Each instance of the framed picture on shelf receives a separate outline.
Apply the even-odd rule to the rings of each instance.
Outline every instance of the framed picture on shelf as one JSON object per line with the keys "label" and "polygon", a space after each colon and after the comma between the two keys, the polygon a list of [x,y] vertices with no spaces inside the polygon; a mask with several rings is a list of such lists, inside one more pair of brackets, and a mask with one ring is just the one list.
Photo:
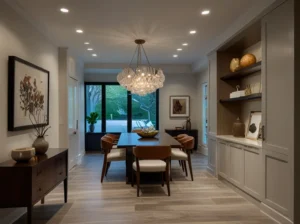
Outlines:
{"label": "framed picture on shelf", "polygon": [[185,118],[190,116],[190,97],[188,96],[170,96],[170,117],[173,118]]}
{"label": "framed picture on shelf", "polygon": [[42,126],[49,125],[49,71],[48,71],[29,62],[15,56],[9,56],[8,67],[8,130],[11,131],[30,129],[34,127],[32,123],[38,124]]}
{"label": "framed picture on shelf", "polygon": [[261,128],[262,114],[260,111],[252,111],[251,113],[250,111],[249,123],[247,128],[246,137],[247,139],[256,140],[258,139],[260,132]]}

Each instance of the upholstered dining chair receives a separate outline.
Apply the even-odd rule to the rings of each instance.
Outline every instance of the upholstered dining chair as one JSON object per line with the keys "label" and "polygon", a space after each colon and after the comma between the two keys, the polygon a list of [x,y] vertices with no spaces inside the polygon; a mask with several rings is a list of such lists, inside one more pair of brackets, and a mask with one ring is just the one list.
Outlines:
{"label": "upholstered dining chair", "polygon": [[187,134],[180,134],[174,137],[176,140],[179,140],[188,136]]}
{"label": "upholstered dining chair", "polygon": [[103,136],[101,139],[101,148],[102,148],[104,152],[104,156],[102,172],[101,179],[101,184],[103,181],[105,175],[106,177],[109,168],[112,161],[125,161],[126,159],[126,149],[116,149],[112,150],[113,144],[113,140],[112,138],[107,136]]}
{"label": "upholstered dining chair", "polygon": [[188,136],[178,140],[181,144],[182,145],[182,149],[174,148],[172,148],[171,153],[171,160],[175,160],[182,161],[181,165],[183,166],[183,170],[185,171],[186,176],[188,175],[187,171],[186,160],[188,163],[192,182],[194,180],[193,175],[191,159],[191,151],[193,150],[195,142],[194,139],[194,137]]}
{"label": "upholstered dining chair", "polygon": [[113,147],[111,148],[116,149],[117,148],[117,144],[119,139],[119,136],[114,134],[107,133],[106,135],[105,133],[105,136],[110,137],[113,141]]}
{"label": "upholstered dining chair", "polygon": [[132,186],[134,186],[134,172],[136,177],[137,191],[137,197],[139,197],[140,181],[140,173],[143,172],[157,172],[162,174],[162,186],[164,186],[164,176],[165,174],[165,178],[168,192],[168,196],[170,196],[170,178],[169,174],[170,170],[170,165],[171,147],[169,146],[138,146],[133,149],[133,153],[135,156],[136,160],[133,164],[132,182]]}

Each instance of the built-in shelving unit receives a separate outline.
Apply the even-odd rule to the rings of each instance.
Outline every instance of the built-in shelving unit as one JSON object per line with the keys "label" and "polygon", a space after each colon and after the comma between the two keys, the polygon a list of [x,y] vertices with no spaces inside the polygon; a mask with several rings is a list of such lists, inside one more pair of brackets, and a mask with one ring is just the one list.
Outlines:
{"label": "built-in shelving unit", "polygon": [[226,80],[230,80],[243,78],[247,76],[251,75],[259,71],[261,71],[261,61],[260,61],[256,63],[247,67],[241,69],[235,72],[227,74],[220,78],[220,79],[224,81]]}
{"label": "built-in shelving unit", "polygon": [[251,100],[260,99],[262,98],[262,94],[260,93],[255,93],[257,94],[253,94],[246,96],[235,98],[224,99],[220,99],[220,101],[218,102],[223,103],[237,102],[240,101],[247,101]]}

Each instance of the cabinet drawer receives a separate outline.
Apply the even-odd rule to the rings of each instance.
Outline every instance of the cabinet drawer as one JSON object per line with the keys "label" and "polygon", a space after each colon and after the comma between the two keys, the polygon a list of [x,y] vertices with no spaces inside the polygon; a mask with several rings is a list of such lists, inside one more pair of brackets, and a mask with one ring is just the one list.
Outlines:
{"label": "cabinet drawer", "polygon": [[67,172],[66,174],[67,170],[67,166],[66,161],[67,161],[66,154],[63,154],[61,155],[56,158],[55,159],[55,167],[56,177],[56,181],[59,182],[63,180],[64,179],[65,179]]}
{"label": "cabinet drawer", "polygon": [[55,164],[54,160],[48,160],[33,169],[32,176],[32,201],[35,202],[41,199],[47,192],[51,190],[51,189],[56,183],[56,179]]}

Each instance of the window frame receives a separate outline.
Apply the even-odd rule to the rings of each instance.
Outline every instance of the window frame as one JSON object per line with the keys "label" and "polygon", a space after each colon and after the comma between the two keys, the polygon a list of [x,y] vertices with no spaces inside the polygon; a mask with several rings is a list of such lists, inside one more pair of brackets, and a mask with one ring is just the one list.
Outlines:
{"label": "window frame", "polygon": [[[100,116],[102,121],[101,132],[96,132],[93,134],[113,133],[111,132],[107,132],[106,129],[106,86],[111,85],[116,85],[120,86],[121,85],[117,82],[84,82],[84,101],[85,119],[84,126],[86,135],[87,133],[91,134],[89,133],[91,132],[87,132],[87,125],[86,118],[87,114],[86,95],[86,87],[89,85],[100,85],[101,87],[102,94],[101,105],[102,112]],[[132,126],[132,95],[130,91],[127,91],[127,132],[131,132]],[[159,130],[159,90],[160,89],[156,90],[156,129]],[[119,132],[114,132],[117,133],[121,133]]]}

